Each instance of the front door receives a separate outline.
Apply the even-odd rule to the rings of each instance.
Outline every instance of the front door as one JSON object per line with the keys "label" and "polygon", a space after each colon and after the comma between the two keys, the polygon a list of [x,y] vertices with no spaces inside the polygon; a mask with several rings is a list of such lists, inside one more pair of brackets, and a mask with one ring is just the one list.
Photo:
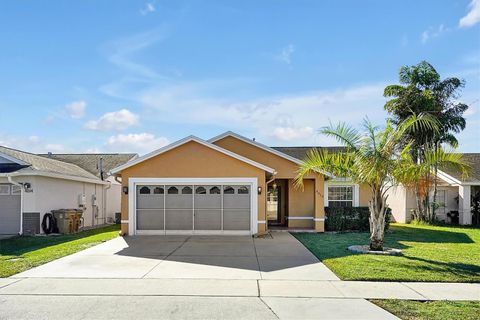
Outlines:
{"label": "front door", "polygon": [[267,215],[268,225],[272,226],[281,225],[282,221],[281,216],[281,187],[277,187],[269,186],[267,192]]}

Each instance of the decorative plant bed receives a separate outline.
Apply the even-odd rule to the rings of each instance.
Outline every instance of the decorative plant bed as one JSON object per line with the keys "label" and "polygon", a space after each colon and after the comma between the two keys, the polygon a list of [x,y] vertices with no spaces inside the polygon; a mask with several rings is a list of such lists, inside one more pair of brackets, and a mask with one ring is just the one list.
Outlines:
{"label": "decorative plant bed", "polygon": [[403,256],[403,254],[401,250],[392,248],[384,247],[384,251],[372,251],[368,245],[353,245],[348,247],[348,250],[358,253],[366,254],[383,255],[399,256]]}

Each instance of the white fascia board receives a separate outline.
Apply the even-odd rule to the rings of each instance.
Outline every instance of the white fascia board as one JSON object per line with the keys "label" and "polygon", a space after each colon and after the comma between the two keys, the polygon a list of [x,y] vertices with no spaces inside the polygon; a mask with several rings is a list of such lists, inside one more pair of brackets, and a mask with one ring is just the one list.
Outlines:
{"label": "white fascia board", "polygon": [[437,173],[438,178],[439,178],[444,181],[450,184],[457,184],[461,185],[462,183],[461,181],[444,172],[440,170],[438,170]]}
{"label": "white fascia board", "polygon": [[11,177],[34,176],[40,176],[59,179],[75,181],[90,183],[95,184],[106,185],[110,184],[108,182],[100,180],[101,179],[93,179],[82,177],[67,175],[60,174],[42,171],[37,171],[31,170],[33,171],[26,171],[22,172],[20,171],[4,174],[0,174],[0,176],[4,176],[6,177],[11,176]]}
{"label": "white fascia board", "polygon": [[184,138],[162,148],[156,150],[141,157],[139,157],[120,166],[111,170],[110,173],[113,174],[120,172],[120,171],[144,161],[161,154],[178,147],[191,141],[193,141],[234,158],[271,173],[275,173],[275,170],[271,168],[259,163],[227,150],[194,136],[189,136]]}
{"label": "white fascia board", "polygon": [[226,137],[230,136],[240,140],[244,142],[257,147],[271,153],[297,164],[301,164],[303,162],[302,161],[298,159],[281,152],[263,144],[240,135],[231,131],[227,131],[227,132],[212,138],[208,140],[208,142],[213,143]]}
{"label": "white fascia board", "polygon": [[31,164],[14,157],[4,153],[0,152],[0,157],[2,157],[8,160],[23,166],[30,166]]}
{"label": "white fascia board", "polygon": [[438,170],[437,173],[438,178],[442,179],[442,180],[450,185],[455,186],[466,186],[470,185],[472,186],[476,186],[480,185],[480,181],[470,181],[466,182],[459,180],[448,174],[440,170]]}

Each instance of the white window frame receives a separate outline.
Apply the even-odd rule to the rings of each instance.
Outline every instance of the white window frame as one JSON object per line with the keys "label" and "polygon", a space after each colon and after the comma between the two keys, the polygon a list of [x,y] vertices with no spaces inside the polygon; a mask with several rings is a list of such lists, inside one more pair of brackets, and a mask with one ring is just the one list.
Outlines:
{"label": "white window frame", "polygon": [[[252,235],[258,233],[258,202],[258,196],[257,192],[258,184],[258,178],[252,178],[248,177],[242,178],[235,177],[231,178],[128,178],[129,192],[128,197],[129,201],[128,214],[129,214],[128,223],[129,235],[152,234],[223,234],[227,235],[232,234],[248,234]],[[204,231],[186,230],[169,232],[162,230],[155,230],[147,231],[137,230],[136,223],[136,191],[137,185],[187,185],[191,186],[202,185],[250,185],[250,206],[251,210],[250,225],[250,231]]]}
{"label": "white window frame", "polygon": [[4,188],[6,187],[6,192],[0,192],[0,196],[7,196],[11,195],[11,186],[8,184],[1,184],[0,186],[2,189],[0,189],[1,191]]}
{"label": "white window frame", "polygon": [[22,189],[22,187],[20,186],[15,185],[11,185],[11,195],[21,195]]}
{"label": "white window frame", "polygon": [[328,188],[331,187],[344,187],[348,186],[353,187],[353,204],[352,202],[353,207],[358,207],[359,205],[359,185],[348,181],[339,181],[329,180],[331,181],[326,181],[324,184],[324,206],[327,207],[329,206],[328,192]]}

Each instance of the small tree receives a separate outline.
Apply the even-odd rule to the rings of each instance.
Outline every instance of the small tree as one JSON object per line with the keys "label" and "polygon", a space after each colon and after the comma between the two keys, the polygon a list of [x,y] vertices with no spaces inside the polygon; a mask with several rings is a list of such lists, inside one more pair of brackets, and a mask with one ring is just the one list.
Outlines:
{"label": "small tree", "polygon": [[300,166],[296,179],[296,187],[303,187],[303,179],[309,172],[320,172],[338,177],[348,177],[355,183],[369,185],[371,192],[371,198],[369,202],[370,218],[370,250],[383,251],[386,203],[388,197],[387,192],[392,186],[405,182],[409,183],[419,176],[424,170],[415,170],[415,164],[412,159],[411,147],[412,143],[404,144],[407,135],[416,130],[423,130],[427,128],[435,128],[437,124],[432,118],[426,115],[412,116],[394,126],[388,120],[385,129],[380,129],[367,120],[365,120],[362,133],[353,128],[341,123],[336,126],[331,125],[320,130],[322,133],[333,138],[348,148],[345,152],[337,153],[320,152],[315,149],[311,150]]}

